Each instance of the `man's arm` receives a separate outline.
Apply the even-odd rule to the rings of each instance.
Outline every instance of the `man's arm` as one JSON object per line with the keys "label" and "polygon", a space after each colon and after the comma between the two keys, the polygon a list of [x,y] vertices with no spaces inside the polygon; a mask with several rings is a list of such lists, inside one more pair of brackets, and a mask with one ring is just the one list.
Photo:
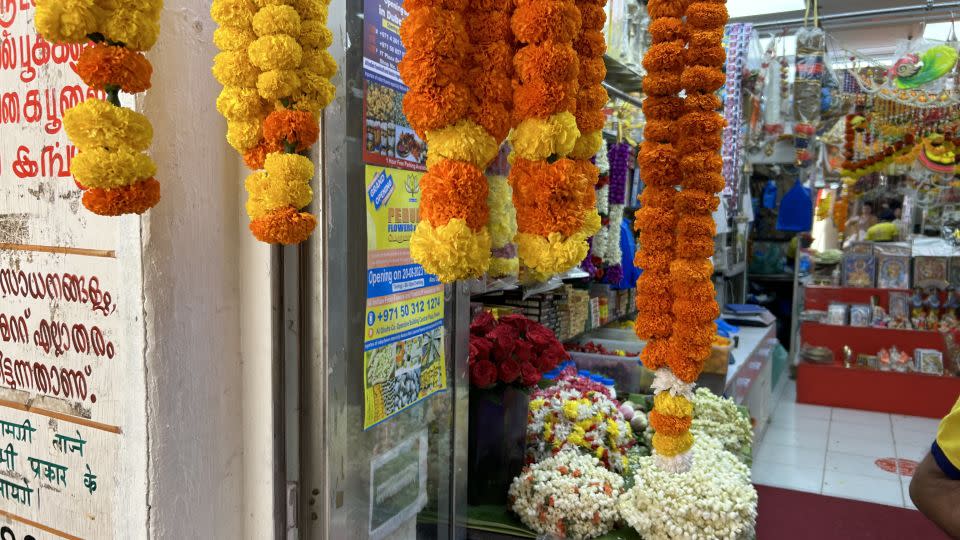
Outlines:
{"label": "man's arm", "polygon": [[909,488],[910,496],[915,506],[927,517],[953,538],[960,538],[960,481],[954,480],[946,476],[936,462],[932,454],[928,453],[916,469]]}

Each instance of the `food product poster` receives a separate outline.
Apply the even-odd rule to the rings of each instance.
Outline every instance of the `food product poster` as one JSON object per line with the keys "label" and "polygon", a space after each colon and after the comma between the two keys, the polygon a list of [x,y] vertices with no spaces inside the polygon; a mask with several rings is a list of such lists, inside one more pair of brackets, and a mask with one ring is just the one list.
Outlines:
{"label": "food product poster", "polygon": [[435,276],[427,273],[409,257],[409,241],[419,219],[419,181],[422,173],[367,164],[366,169],[365,193],[367,210],[367,291],[364,354],[365,429],[446,388],[446,375],[443,340],[444,326],[443,286]]}
{"label": "food product poster", "polygon": [[402,83],[397,66],[404,53],[404,48],[399,37],[399,27],[406,14],[398,1],[384,0],[380,2],[365,2],[364,73],[364,128],[363,157],[365,163],[421,171],[426,169],[426,144],[411,128],[403,113],[402,103],[407,87]]}

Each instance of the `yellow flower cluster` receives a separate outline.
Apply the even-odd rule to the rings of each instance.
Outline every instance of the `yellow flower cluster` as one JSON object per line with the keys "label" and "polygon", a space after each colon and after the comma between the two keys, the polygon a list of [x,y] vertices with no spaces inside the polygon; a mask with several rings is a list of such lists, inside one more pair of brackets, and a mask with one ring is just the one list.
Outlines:
{"label": "yellow flower cluster", "polygon": [[517,232],[516,212],[512,202],[512,190],[506,177],[500,176],[488,176],[488,183],[489,229],[493,251],[488,272],[491,277],[517,276],[519,272],[519,262],[513,242]]}
{"label": "yellow flower cluster", "polygon": [[410,239],[410,256],[426,268],[432,269],[441,281],[446,283],[455,281],[465,276],[477,275],[477,269],[482,273],[489,263],[491,244],[489,231],[485,228],[478,232],[473,231],[463,218],[451,219],[447,224],[434,228],[427,220],[421,220],[414,235]]}
{"label": "yellow flower cluster", "polygon": [[131,185],[151,177],[156,173],[156,165],[150,157],[142,152],[150,146],[152,138],[152,129],[146,117],[133,111],[96,99],[89,99],[66,111],[63,118],[65,131],[79,151],[71,164],[71,171],[77,181],[86,188],[112,189]]}
{"label": "yellow flower cluster", "polygon": [[159,35],[159,18],[163,0],[36,0],[35,26],[40,34],[49,41],[57,43],[86,43],[92,34],[101,34],[108,42],[121,43],[127,48],[138,51],[144,51],[151,48]]}
{"label": "yellow flower cluster", "polygon": [[249,195],[246,207],[249,217],[254,220],[264,217],[276,209],[286,207],[303,208],[311,202],[313,194],[310,184],[314,170],[313,162],[309,158],[296,154],[272,153],[267,156],[264,165],[264,171],[252,173],[244,183]]}
{"label": "yellow flower cluster", "polygon": [[[335,88],[329,80],[337,71],[336,62],[326,50],[332,43],[333,34],[326,26],[328,8],[326,0],[214,0],[210,15],[219,26],[214,35],[214,42],[221,51],[214,60],[213,75],[224,87],[217,101],[217,109],[227,120],[227,140],[244,158],[248,166],[254,170],[245,183],[249,196],[246,206],[253,234],[262,241],[272,243],[299,243],[313,232],[317,220],[311,214],[299,211],[312,203],[313,192],[310,186],[315,167],[310,159],[294,152],[308,148],[316,139],[316,125],[309,141],[283,139],[287,137],[305,136],[304,120],[291,115],[292,110],[303,116],[308,111],[317,122],[322,109],[334,98]],[[269,133],[271,121],[279,139]]]}
{"label": "yellow flower cluster", "polygon": [[519,257],[522,262],[532,273],[535,280],[542,280],[564,269],[568,269],[585,258],[589,250],[587,239],[597,233],[601,226],[601,220],[595,209],[586,212],[584,228],[569,237],[565,237],[557,232],[552,233],[547,237],[531,234],[521,233],[516,236]]}
{"label": "yellow flower cluster", "polygon": [[572,152],[580,134],[574,114],[564,111],[544,119],[534,117],[525,120],[511,132],[509,139],[514,153],[519,156],[532,161],[544,160],[553,155],[564,156]]}
{"label": "yellow flower cluster", "polygon": [[499,143],[482,127],[468,119],[462,119],[455,124],[439,129],[426,132],[427,144],[429,149],[427,167],[431,168],[442,159],[465,161],[473,164],[482,169],[494,159],[499,151]]}

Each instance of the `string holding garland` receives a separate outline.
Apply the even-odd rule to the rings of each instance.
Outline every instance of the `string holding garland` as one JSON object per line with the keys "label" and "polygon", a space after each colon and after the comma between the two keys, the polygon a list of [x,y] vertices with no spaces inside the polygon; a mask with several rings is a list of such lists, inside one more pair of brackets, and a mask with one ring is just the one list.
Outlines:
{"label": "string holding garland", "polygon": [[43,38],[54,43],[87,44],[77,61],[76,72],[90,88],[104,92],[108,99],[88,99],[65,111],[63,118],[64,130],[78,151],[70,166],[77,186],[84,191],[81,203],[92,213],[105,216],[142,213],[156,205],[160,198],[160,184],[154,177],[157,167],[146,151],[152,143],[153,129],[146,116],[120,105],[119,92],[139,93],[151,88],[152,67],[142,52],[151,49],[159,34],[159,19],[162,8],[162,0],[117,0],[107,3],[90,0],[36,0],[35,28]]}
{"label": "string holding garland", "polygon": [[256,239],[267,243],[296,244],[308,239],[317,225],[316,217],[304,210],[313,200],[312,180],[315,168],[308,154],[319,138],[319,116],[333,98],[336,90],[330,80],[337,70],[336,62],[326,49],[332,44],[333,34],[327,27],[328,2],[321,0],[291,0],[281,3],[268,0],[214,0],[210,15],[219,26],[214,35],[214,42],[221,51],[214,59],[213,74],[224,87],[217,101],[217,109],[227,120],[227,141],[242,155],[247,166],[254,171],[245,181],[248,197],[246,209],[251,221],[249,227]]}

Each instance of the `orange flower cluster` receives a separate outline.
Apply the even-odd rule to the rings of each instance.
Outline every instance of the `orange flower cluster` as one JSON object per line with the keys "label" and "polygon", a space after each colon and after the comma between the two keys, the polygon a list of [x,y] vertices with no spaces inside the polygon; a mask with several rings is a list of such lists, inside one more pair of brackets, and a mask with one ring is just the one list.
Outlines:
{"label": "orange flower cluster", "polygon": [[151,87],[152,66],[142,52],[132,50],[125,47],[99,42],[90,45],[84,48],[79,57],[76,67],[76,71],[83,81],[92,88],[105,91],[110,87],[118,88],[124,92],[133,94],[143,92]]}
{"label": "orange flower cluster", "polygon": [[[608,94],[601,84],[605,75],[605,70],[581,69],[578,78],[579,88],[577,96],[576,114],[577,126],[581,134],[572,156],[577,159],[588,159],[594,156],[600,148],[601,131],[606,120],[603,108],[608,100]],[[603,30],[606,20],[605,6],[607,0],[576,0],[576,6],[580,13],[582,22],[580,31],[574,45],[581,66],[602,64],[606,46],[604,41]]]}
{"label": "orange flower cluster", "polygon": [[153,177],[133,184],[112,189],[90,188],[85,190],[82,199],[83,205],[93,213],[103,216],[118,216],[129,213],[140,214],[156,205],[160,198],[160,183]]}
{"label": "orange flower cluster", "polygon": [[585,210],[596,205],[594,185],[598,174],[597,168],[588,161],[563,158],[551,163],[544,161],[531,161],[516,157],[512,167],[510,178],[514,192],[513,196],[516,206],[524,208],[525,212],[518,212],[518,230],[545,237],[556,231],[568,238],[582,229],[585,224]]}
{"label": "orange flower cluster", "polygon": [[670,265],[674,258],[675,234],[677,215],[674,207],[677,197],[676,186],[680,181],[680,158],[676,149],[677,123],[684,111],[684,100],[677,95],[681,89],[685,40],[682,5],[679,0],[650,0],[648,7],[652,43],[643,60],[643,66],[648,72],[644,82],[645,98],[643,108],[647,121],[644,132],[645,141],[641,146],[638,159],[642,178],[647,185],[640,198],[641,208],[636,215],[635,225],[639,232],[639,246],[635,262],[643,271],[637,283],[636,304],[638,311],[635,327],[638,337],[649,342],[640,355],[645,367],[654,370],[665,367],[674,321],[672,311],[673,297],[670,286]]}
{"label": "orange flower cluster", "polygon": [[486,0],[469,3],[463,0],[406,0],[404,6],[408,13],[399,31],[407,53],[397,67],[409,90],[403,99],[403,111],[414,130],[426,140],[431,153],[427,172],[421,180],[421,221],[411,240],[411,256],[429,272],[435,274],[444,282],[479,276],[488,268],[490,255],[488,185],[483,172],[510,128],[511,88],[510,62],[513,52],[509,14],[512,0]]}
{"label": "orange flower cluster", "polygon": [[[689,39],[681,81],[690,102],[695,103],[678,122],[679,144],[684,157],[680,161],[682,191],[675,206],[678,216],[676,255],[678,260],[703,261],[713,255],[716,229],[712,215],[720,202],[714,193],[722,188],[722,161],[719,155],[725,121],[714,109],[718,103],[713,94],[725,84],[725,75],[721,69],[726,59],[722,46],[723,29],[728,17],[724,3],[697,1],[687,5],[686,23]],[[699,376],[705,360],[710,354],[716,329],[714,321],[719,315],[710,276],[694,275],[679,270],[670,276],[675,296],[672,311],[675,319],[668,364],[675,375],[684,382],[693,383]]]}
{"label": "orange flower cluster", "polygon": [[[309,111],[302,111],[283,109],[272,111],[265,119],[263,125],[263,134],[264,140],[261,144],[268,150],[266,153],[284,150],[293,153],[306,151],[319,140],[319,125],[313,116]],[[262,168],[262,160],[260,166],[255,168]]]}

